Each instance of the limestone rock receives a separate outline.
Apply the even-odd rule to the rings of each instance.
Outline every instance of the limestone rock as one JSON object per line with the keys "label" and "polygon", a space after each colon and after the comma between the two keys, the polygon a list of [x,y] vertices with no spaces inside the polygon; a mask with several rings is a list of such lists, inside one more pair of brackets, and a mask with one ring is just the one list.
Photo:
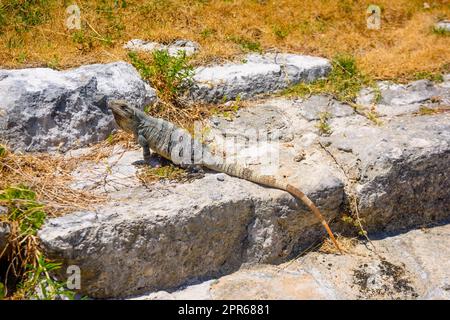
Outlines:
{"label": "limestone rock", "polygon": [[65,71],[57,71],[47,68],[37,68],[14,70],[0,70],[0,139],[6,140],[13,150],[38,151],[60,150],[64,151],[71,148],[82,146],[105,139],[115,127],[112,115],[108,109],[106,103],[108,99],[124,99],[133,105],[142,108],[156,99],[155,91],[146,84],[140,77],[138,73],[130,64],[123,62],[88,65]]}
{"label": "limestone rock", "polygon": [[450,32],[450,20],[444,20],[435,24],[435,28],[439,30],[443,30],[449,32]]}
{"label": "limestone rock", "polygon": [[[273,299],[425,299],[450,299],[448,287],[450,276],[449,262],[446,258],[449,249],[447,237],[449,236],[450,224],[420,230],[416,230],[398,234],[378,234],[371,237],[379,256],[373,253],[373,247],[360,244],[348,249],[350,252],[343,256],[313,252],[291,262],[277,266],[256,266],[216,280],[209,288],[213,299],[233,299],[241,295],[251,299],[255,299],[267,296]],[[288,276],[290,281],[283,281]],[[255,288],[261,288],[256,293]]]}
{"label": "limestone rock", "polygon": [[432,109],[441,107],[441,105],[450,105],[450,82],[448,79],[448,75],[444,75],[444,83],[434,83],[428,80],[420,80],[412,82],[408,84],[397,84],[385,81],[378,82],[377,85],[380,90],[376,93],[374,89],[366,88],[362,89],[356,101],[360,105],[366,107],[375,107],[375,111],[381,116],[394,116],[419,112],[421,108],[425,106]]}
{"label": "limestone rock", "polygon": [[215,66],[200,67],[195,70],[194,80],[194,84],[190,91],[190,96],[194,101],[217,102],[233,100],[237,98],[246,99],[253,97],[259,94],[269,94],[300,82],[309,82],[322,77],[326,76],[331,69],[331,65],[327,59],[316,57],[291,54],[266,54],[262,55],[252,54],[246,57],[242,63],[228,63],[223,65]]}
{"label": "limestone rock", "polygon": [[[244,180],[226,176],[221,182],[218,173],[206,173],[205,177],[187,183],[161,182],[144,188],[133,175],[134,169],[131,163],[140,156],[138,151],[118,151],[104,166],[81,163],[74,175],[78,187],[106,193],[111,197],[108,202],[85,212],[79,212],[47,221],[39,236],[47,255],[68,265],[75,264],[81,267],[83,293],[98,298],[131,296],[148,291],[168,291],[179,286],[231,273],[245,264],[260,263],[278,264],[291,259],[324,236],[324,231],[310,210],[286,192],[260,186]],[[368,231],[402,230],[423,223],[449,218],[450,115],[444,112],[429,115],[385,113],[380,126],[351,108],[324,95],[306,99],[271,99],[240,110],[232,121],[218,117],[211,121],[209,138],[219,146],[229,137],[234,143],[227,154],[259,172],[268,169],[266,161],[274,149],[278,157],[271,164],[270,174],[285,179],[302,190],[317,204],[328,220],[341,214],[352,196],[357,196],[359,212]],[[413,294],[419,292],[420,284],[409,282],[397,293],[395,285],[411,278],[398,261],[390,261],[394,266],[376,261],[361,269],[355,260],[347,260],[350,270],[359,269],[360,283],[374,279],[375,286],[368,285],[368,295],[374,295],[383,288],[382,296],[415,298]],[[353,297],[357,291],[334,292],[320,287],[330,279],[318,279],[317,259],[308,265],[314,278],[301,278],[303,272],[284,274],[286,284],[298,275],[318,297]],[[329,112],[331,135],[323,136],[317,126],[320,112]],[[253,275],[240,277],[267,293],[272,287]],[[301,294],[301,288],[294,285],[286,289],[290,298]],[[437,286],[429,295],[436,298],[445,290]],[[361,287],[351,273],[346,283]],[[334,231],[344,230],[338,223],[330,225]],[[104,188],[94,181],[110,183],[111,188]],[[436,90],[435,84],[425,86],[425,90]],[[268,140],[255,140],[260,132]],[[395,109],[400,105],[391,104],[385,107]],[[105,180],[104,171],[112,175]],[[295,159],[301,151],[301,162]]]}
{"label": "limestone rock", "polygon": [[136,51],[151,52],[157,50],[167,50],[171,56],[175,56],[181,51],[185,52],[186,56],[190,56],[196,53],[200,50],[199,44],[193,41],[180,39],[175,41],[170,44],[166,45],[158,43],[159,42],[146,41],[139,39],[134,39],[127,42],[123,47],[131,51]]}

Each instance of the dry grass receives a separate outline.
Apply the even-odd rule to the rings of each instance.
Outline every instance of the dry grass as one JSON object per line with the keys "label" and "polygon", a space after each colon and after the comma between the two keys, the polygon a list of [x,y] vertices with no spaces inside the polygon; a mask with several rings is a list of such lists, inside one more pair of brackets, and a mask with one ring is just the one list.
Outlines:
{"label": "dry grass", "polygon": [[12,186],[25,185],[36,193],[38,201],[44,204],[46,212],[53,216],[57,216],[72,211],[79,209],[86,209],[95,204],[103,202],[105,198],[87,191],[71,189],[70,185],[73,180],[72,171],[84,161],[91,161],[98,162],[111,154],[112,150],[112,143],[126,144],[130,142],[127,136],[120,135],[111,139],[115,141],[105,141],[95,146],[88,154],[70,157],[62,155],[38,154],[26,154],[7,152],[0,156],[0,191]]}
{"label": "dry grass", "polygon": [[363,72],[377,79],[395,78],[405,80],[422,71],[437,72],[449,64],[450,37],[432,32],[432,26],[438,20],[450,17],[450,8],[447,0],[427,1],[432,7],[425,9],[422,1],[400,0],[380,0],[375,3],[382,8],[382,30],[367,30],[365,10],[372,1],[335,0],[321,1],[265,0],[181,0],[113,1],[109,0],[75,1],[81,7],[82,31],[68,31],[65,26],[65,7],[73,2],[50,0],[32,1],[46,3],[41,13],[43,18],[34,25],[18,22],[17,13],[11,3],[26,2],[21,0],[6,0],[0,13],[0,61],[3,66],[12,67],[35,65],[47,65],[58,68],[65,68],[86,63],[111,61],[128,58],[122,46],[128,39],[137,38],[166,42],[181,38],[191,39],[201,43],[202,49],[195,62],[206,62],[217,59],[229,58],[250,50],[277,50],[317,55],[332,58],[335,54],[344,52],[354,55]]}
{"label": "dry grass", "polygon": [[[344,253],[352,253],[352,249],[358,244],[358,242],[357,238],[350,238],[339,235],[336,235],[336,240]],[[317,251],[322,253],[329,254],[339,254],[339,252],[334,244],[330,238],[326,238],[322,243],[318,249]]]}

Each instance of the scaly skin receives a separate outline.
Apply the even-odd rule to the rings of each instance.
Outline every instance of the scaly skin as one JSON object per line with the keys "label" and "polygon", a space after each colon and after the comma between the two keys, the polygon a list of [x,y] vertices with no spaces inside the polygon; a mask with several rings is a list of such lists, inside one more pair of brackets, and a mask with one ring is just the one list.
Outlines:
{"label": "scaly skin", "polygon": [[[314,204],[302,191],[292,185],[278,179],[272,176],[260,175],[250,169],[235,163],[228,163],[221,158],[214,155],[206,145],[196,140],[186,131],[179,128],[170,122],[157,118],[150,117],[143,112],[128,105],[127,101],[115,100],[109,103],[109,106],[119,127],[128,132],[133,133],[136,139],[143,149],[144,162],[148,162],[151,154],[150,149],[166,159],[170,160],[178,165],[185,166],[188,164],[195,163],[214,171],[220,172],[266,186],[283,190],[288,192],[305,203],[316,216],[325,228],[327,232],[337,249],[342,252],[333,234],[318,208]],[[182,140],[185,144],[189,140],[188,146],[196,146],[197,150],[201,150],[201,156],[197,160],[193,151],[196,148],[189,147],[191,154],[185,155],[186,163],[183,163],[183,147]]]}

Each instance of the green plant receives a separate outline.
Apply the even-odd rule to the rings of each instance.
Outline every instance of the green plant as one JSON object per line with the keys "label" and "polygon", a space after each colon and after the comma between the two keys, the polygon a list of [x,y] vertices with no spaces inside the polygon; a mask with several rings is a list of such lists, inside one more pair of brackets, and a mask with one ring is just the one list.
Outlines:
{"label": "green plant", "polygon": [[9,24],[13,25],[17,32],[28,31],[30,27],[42,24],[50,18],[50,14],[51,6],[54,1],[48,0],[29,0],[25,1],[19,0],[10,0],[0,4],[0,28]]}
{"label": "green plant", "polygon": [[5,287],[0,281],[0,300],[4,299],[6,295],[6,292]]}
{"label": "green plant", "polygon": [[215,34],[216,34],[217,31],[214,29],[210,28],[206,28],[204,29],[200,32],[200,36],[201,35],[203,39],[205,39]]}
{"label": "green plant", "polygon": [[282,40],[286,38],[289,35],[290,31],[287,27],[274,26],[273,28],[272,28],[275,35],[278,39]]}
{"label": "green plant", "polygon": [[444,28],[436,26],[433,26],[432,31],[433,34],[440,36],[450,36],[450,31]]}
{"label": "green plant", "polygon": [[47,67],[57,70],[59,69],[60,61],[59,57],[57,55],[53,55],[53,56],[47,63]]}
{"label": "green plant", "polygon": [[419,115],[430,115],[435,114],[439,112],[439,110],[431,108],[425,106],[421,106],[418,112]]}
{"label": "green plant", "polygon": [[285,90],[283,94],[291,96],[294,95],[305,96],[313,94],[328,93],[334,95],[338,100],[346,102],[353,102],[361,89],[365,85],[371,85],[372,81],[358,70],[356,61],[352,55],[340,54],[335,57],[332,61],[332,70],[326,79],[320,79],[310,83],[301,83],[293,86]]}
{"label": "green plant", "polygon": [[105,0],[100,0],[97,6],[96,11],[106,20],[107,24],[105,29],[104,36],[99,35],[103,43],[105,43],[108,45],[112,45],[114,42],[114,40],[120,38],[122,35],[123,30],[125,30],[125,26],[121,20],[120,9],[123,9],[127,7],[126,1],[120,1],[116,0],[111,3],[111,1]]}
{"label": "green plant", "polygon": [[373,83],[372,87],[374,96],[373,101],[373,103],[378,104],[381,102],[382,98],[382,94],[381,90],[377,84],[375,83]]}
{"label": "green plant", "polygon": [[170,164],[165,166],[157,167],[147,167],[142,169],[138,171],[137,176],[139,180],[145,184],[164,179],[173,180],[181,180],[186,177],[186,171],[179,167]]}
{"label": "green plant", "polygon": [[321,112],[319,115],[319,121],[317,125],[316,126],[319,130],[322,136],[323,135],[328,135],[332,133],[331,127],[328,122],[331,117],[331,114],[327,112]]}
{"label": "green plant", "polygon": [[382,121],[379,118],[379,114],[375,111],[374,110],[370,110],[370,111],[365,112],[365,116],[371,121],[375,124],[378,125],[382,125]]}
{"label": "green plant", "polygon": [[358,229],[358,235],[363,236],[367,236],[367,231],[365,231],[362,227],[363,219],[359,219],[361,221],[358,221],[358,218],[355,218],[351,216],[347,215],[343,215],[341,219],[344,223],[351,225],[353,227]]}
{"label": "green plant", "polygon": [[301,22],[298,26],[298,28],[301,34],[306,35],[312,35],[318,33],[324,32],[326,29],[326,22],[319,18],[316,18],[316,19],[312,21],[308,21],[306,20]]}
{"label": "green plant", "polygon": [[259,41],[240,36],[232,36],[228,39],[235,43],[239,45],[243,51],[250,52],[257,52],[261,53],[262,51],[261,45]]}
{"label": "green plant", "polygon": [[23,63],[27,60],[27,53],[22,51],[22,52],[19,53],[16,59],[17,61],[18,62],[22,64]]}
{"label": "green plant", "polygon": [[240,103],[241,101],[241,96],[239,93],[236,98],[231,107],[233,112],[235,113],[239,112],[238,111],[241,107]]}
{"label": "green plant", "polygon": [[167,50],[157,50],[152,53],[152,58],[150,62],[148,62],[142,59],[134,52],[129,52],[129,57],[132,63],[140,72],[143,78],[149,80],[154,87],[159,91],[161,98],[172,102],[176,102],[178,96],[184,92],[192,82],[193,72],[193,66],[189,63],[189,59],[184,51],[180,51],[174,56],[170,55]]}
{"label": "green plant", "polygon": [[[23,299],[29,298],[48,299],[55,299],[63,295],[69,298],[74,296],[73,292],[68,291],[64,288],[64,284],[53,279],[49,274],[58,269],[60,264],[50,261],[43,256],[39,249],[36,233],[44,223],[46,216],[44,209],[44,205],[37,201],[35,192],[23,185],[13,186],[0,191],[0,205],[7,207],[7,214],[1,217],[3,223],[7,223],[10,226],[11,234],[8,241],[6,250],[0,253],[0,260],[5,261],[8,265],[4,274],[0,274],[3,283],[0,283],[1,290],[0,295],[7,297]],[[39,295],[35,290],[39,286]]]}
{"label": "green plant", "polygon": [[94,45],[94,38],[91,36],[87,34],[87,32],[82,29],[81,30],[77,30],[73,32],[72,32],[71,36],[72,40],[75,44],[79,45],[79,49],[83,52],[87,52],[93,49]]}
{"label": "green plant", "polygon": [[1,158],[7,155],[7,148],[4,146],[0,144],[0,158]]}
{"label": "green plant", "polygon": [[423,72],[418,72],[414,74],[414,79],[418,80],[422,79],[426,79],[435,82],[440,83],[444,81],[444,78],[442,73],[438,72],[434,73],[433,72],[421,71]]}
{"label": "green plant", "polygon": [[234,118],[241,107],[241,99],[242,99],[240,94],[238,94],[234,101],[230,100],[227,104],[227,99],[228,99],[226,95],[224,95],[221,101],[222,105],[219,111],[219,109],[215,107],[211,108],[211,115],[214,116],[221,117],[225,119],[230,121]]}

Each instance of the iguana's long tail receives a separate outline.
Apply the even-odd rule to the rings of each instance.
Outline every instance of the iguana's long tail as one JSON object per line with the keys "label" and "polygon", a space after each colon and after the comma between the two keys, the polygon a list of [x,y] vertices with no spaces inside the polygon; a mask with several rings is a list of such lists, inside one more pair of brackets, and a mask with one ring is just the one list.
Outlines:
{"label": "iguana's long tail", "polygon": [[273,176],[259,175],[252,170],[234,163],[230,164],[213,161],[209,163],[205,163],[204,166],[212,170],[222,172],[240,178],[254,182],[259,184],[289,192],[291,194],[303,202],[315,215],[324,227],[332,241],[342,255],[342,251],[329,226],[317,206],[298,188],[290,184],[279,181]]}
{"label": "iguana's long tail", "polygon": [[308,207],[316,216],[322,224],[326,230],[329,236],[336,247],[341,254],[343,253],[330,228],[320,211],[317,207],[302,191],[295,187],[289,184],[286,187],[286,191],[287,191],[299,199],[308,206]]}

